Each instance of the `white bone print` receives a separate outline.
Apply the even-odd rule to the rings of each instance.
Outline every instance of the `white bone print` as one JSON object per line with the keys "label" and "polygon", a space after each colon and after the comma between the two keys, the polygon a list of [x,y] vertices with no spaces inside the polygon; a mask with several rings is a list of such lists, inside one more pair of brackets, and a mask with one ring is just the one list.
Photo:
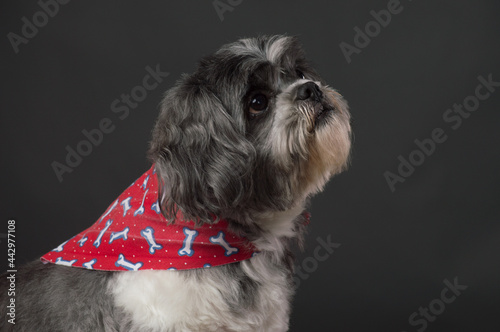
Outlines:
{"label": "white bone print", "polygon": [[225,250],[225,256],[230,256],[234,254],[238,253],[238,249],[234,247],[231,247],[227,241],[226,243],[225,236],[225,235],[223,231],[219,231],[219,233],[215,236],[210,237],[209,240],[213,243],[218,244],[224,248]]}
{"label": "white bone print", "polygon": [[188,255],[186,256],[191,256],[194,254],[194,250],[192,249],[192,245],[194,241],[194,240],[198,234],[198,231],[189,229],[188,227],[183,227],[183,232],[186,236],[183,242],[183,247],[178,251],[178,255],[181,256]]}
{"label": "white bone print", "polygon": [[106,223],[106,225],[100,232],[96,240],[94,241],[93,245],[97,248],[101,245],[101,241],[104,234],[110,226],[111,225],[113,221],[110,218]]}
{"label": "white bone print", "polygon": [[144,207],[144,202],[147,194],[149,190],[150,189],[147,189],[144,194],[143,197],[141,205],[134,213],[134,217],[139,214],[143,214],[145,210]]}
{"label": "white bone print", "polygon": [[138,271],[143,265],[143,263],[141,262],[134,263],[126,259],[125,258],[123,254],[119,254],[119,258],[118,259],[115,263],[115,266],[124,268],[131,271]]}

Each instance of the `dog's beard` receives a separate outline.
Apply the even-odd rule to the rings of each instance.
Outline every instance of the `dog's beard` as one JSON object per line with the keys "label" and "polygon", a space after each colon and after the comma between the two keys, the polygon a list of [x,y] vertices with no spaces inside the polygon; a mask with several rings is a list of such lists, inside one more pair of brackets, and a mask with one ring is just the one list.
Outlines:
{"label": "dog's beard", "polygon": [[305,196],[315,193],[321,190],[330,177],[344,170],[348,163],[351,140],[350,117],[346,102],[338,92],[326,86],[322,86],[319,82],[315,82],[319,87],[324,96],[319,100],[308,99],[304,100],[296,100],[296,88],[308,80],[300,80],[291,85],[287,89],[277,96],[275,114],[266,145],[274,162],[285,170],[295,173],[294,192],[301,193]]}

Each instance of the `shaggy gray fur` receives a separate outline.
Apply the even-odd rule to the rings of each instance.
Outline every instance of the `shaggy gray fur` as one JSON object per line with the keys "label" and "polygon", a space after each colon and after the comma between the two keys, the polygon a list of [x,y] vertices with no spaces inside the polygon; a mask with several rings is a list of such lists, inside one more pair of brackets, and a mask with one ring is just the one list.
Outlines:
{"label": "shaggy gray fur", "polygon": [[8,323],[4,312],[9,300],[6,295],[8,286],[6,275],[2,275],[0,279],[0,305],[2,309],[2,317],[0,321],[0,331],[53,332],[84,331],[128,331],[127,326],[123,319],[123,314],[115,307],[107,291],[107,284],[113,273],[72,268],[50,264],[45,265],[39,261],[35,261],[20,268],[16,276],[16,314],[15,325]]}

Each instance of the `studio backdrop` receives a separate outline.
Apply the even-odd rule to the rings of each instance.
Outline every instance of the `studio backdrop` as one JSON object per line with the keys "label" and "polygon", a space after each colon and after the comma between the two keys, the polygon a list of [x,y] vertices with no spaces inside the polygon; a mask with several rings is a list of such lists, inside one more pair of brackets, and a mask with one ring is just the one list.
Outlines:
{"label": "studio backdrop", "polygon": [[[310,206],[311,219],[304,252],[297,252],[295,280],[299,287],[293,305],[290,331],[500,331],[500,204],[500,38],[500,3],[492,0],[466,1],[379,0],[375,1],[262,1],[236,0],[190,1],[3,1],[0,6],[2,70],[0,94],[1,100],[0,266],[2,271],[35,259],[92,224],[119,193],[150,166],[146,152],[162,95],[185,73],[193,72],[200,58],[241,37],[281,34],[297,36],[319,74],[345,97],[350,106],[354,139],[349,170],[334,178]],[[15,255],[8,251],[9,240],[15,234]]]}

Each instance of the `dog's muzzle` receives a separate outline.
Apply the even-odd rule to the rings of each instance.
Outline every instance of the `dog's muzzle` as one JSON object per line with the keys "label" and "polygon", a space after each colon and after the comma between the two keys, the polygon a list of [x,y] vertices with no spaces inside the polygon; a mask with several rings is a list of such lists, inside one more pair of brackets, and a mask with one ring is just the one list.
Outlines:
{"label": "dog's muzzle", "polygon": [[305,102],[309,104],[308,108],[311,113],[307,115],[311,117],[311,119],[315,126],[322,122],[322,120],[326,118],[328,114],[334,111],[334,107],[328,104],[320,87],[315,83],[310,81],[303,84],[298,87],[296,93],[296,101],[301,102]]}

